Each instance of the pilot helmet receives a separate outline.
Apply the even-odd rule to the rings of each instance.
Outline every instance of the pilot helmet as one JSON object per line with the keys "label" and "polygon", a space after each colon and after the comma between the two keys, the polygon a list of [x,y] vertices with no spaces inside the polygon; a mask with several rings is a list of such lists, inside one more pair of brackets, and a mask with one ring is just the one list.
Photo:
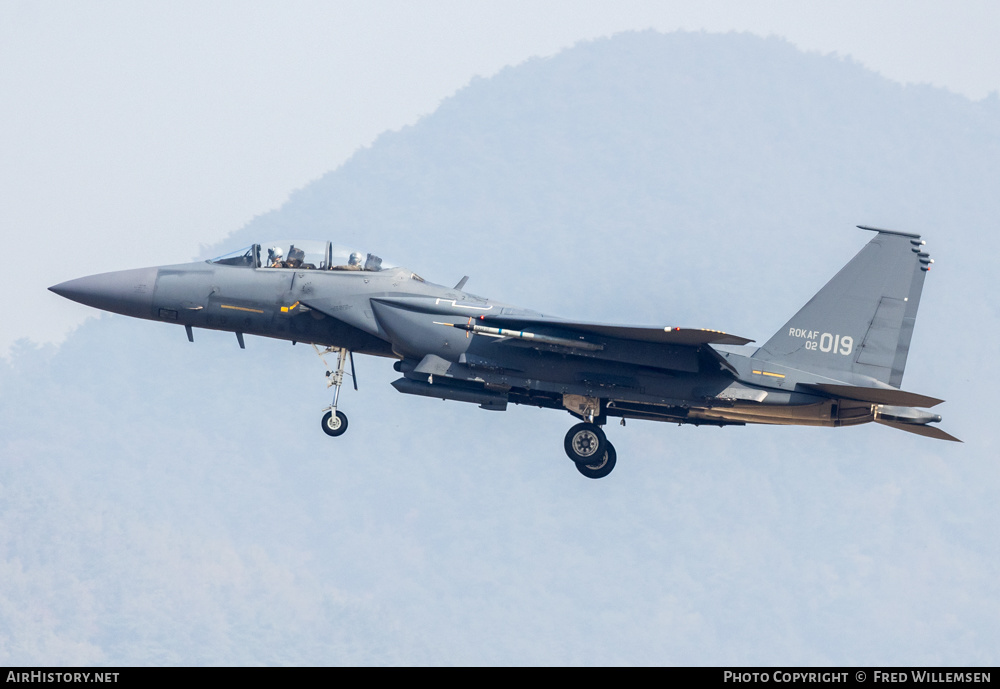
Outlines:
{"label": "pilot helmet", "polygon": [[349,258],[349,265],[362,265],[363,255],[359,252],[352,252]]}
{"label": "pilot helmet", "polygon": [[283,251],[280,246],[276,246],[269,249],[268,252],[269,259],[272,261],[280,260],[283,256]]}

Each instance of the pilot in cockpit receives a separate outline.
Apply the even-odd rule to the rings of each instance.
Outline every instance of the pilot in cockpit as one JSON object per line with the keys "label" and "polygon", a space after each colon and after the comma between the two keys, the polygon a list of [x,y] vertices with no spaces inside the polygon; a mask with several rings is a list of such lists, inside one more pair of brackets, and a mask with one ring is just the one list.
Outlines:
{"label": "pilot in cockpit", "polygon": [[332,269],[337,270],[360,271],[364,268],[363,264],[364,258],[360,252],[352,252],[350,255],[347,265],[333,266]]}
{"label": "pilot in cockpit", "polygon": [[276,246],[268,249],[268,263],[267,267],[272,268],[281,268],[285,267],[283,261],[283,252],[282,247]]}

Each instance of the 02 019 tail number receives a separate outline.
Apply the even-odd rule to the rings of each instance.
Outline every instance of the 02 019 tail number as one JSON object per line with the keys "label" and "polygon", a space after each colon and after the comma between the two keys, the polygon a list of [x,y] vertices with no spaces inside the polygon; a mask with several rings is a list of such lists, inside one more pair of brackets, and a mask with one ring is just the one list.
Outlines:
{"label": "02 019 tail number", "polygon": [[832,353],[847,356],[852,353],[854,341],[853,337],[846,335],[834,334],[797,328],[790,328],[788,336],[806,339],[805,349],[825,353]]}

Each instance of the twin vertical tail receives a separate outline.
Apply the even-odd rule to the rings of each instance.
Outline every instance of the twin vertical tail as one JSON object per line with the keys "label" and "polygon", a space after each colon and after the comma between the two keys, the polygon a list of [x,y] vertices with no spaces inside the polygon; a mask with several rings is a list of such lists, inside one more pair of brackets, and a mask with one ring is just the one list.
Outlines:
{"label": "twin vertical tail", "polygon": [[942,400],[899,390],[905,367],[925,276],[933,263],[919,235],[863,226],[857,227],[877,233],[861,251],[774,335],[754,354],[753,358],[816,374],[839,382],[802,383],[803,387],[832,398],[872,404],[872,420],[881,424],[925,436],[960,442],[957,438],[929,424],[939,422],[942,417],[916,408],[936,406]]}
{"label": "twin vertical tail", "polygon": [[932,262],[919,235],[864,226],[857,227],[877,233],[863,249],[773,336],[752,357],[777,363],[860,386],[877,385],[876,381],[900,388],[925,276]]}

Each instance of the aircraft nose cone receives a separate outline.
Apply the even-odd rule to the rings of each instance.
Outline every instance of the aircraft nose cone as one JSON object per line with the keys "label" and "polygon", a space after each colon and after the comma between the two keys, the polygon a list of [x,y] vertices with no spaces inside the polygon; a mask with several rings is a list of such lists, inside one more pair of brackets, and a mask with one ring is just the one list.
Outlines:
{"label": "aircraft nose cone", "polygon": [[64,282],[49,288],[49,290],[61,296],[92,307],[125,315],[148,318],[152,316],[153,292],[157,276],[157,268],[142,268],[94,275]]}

